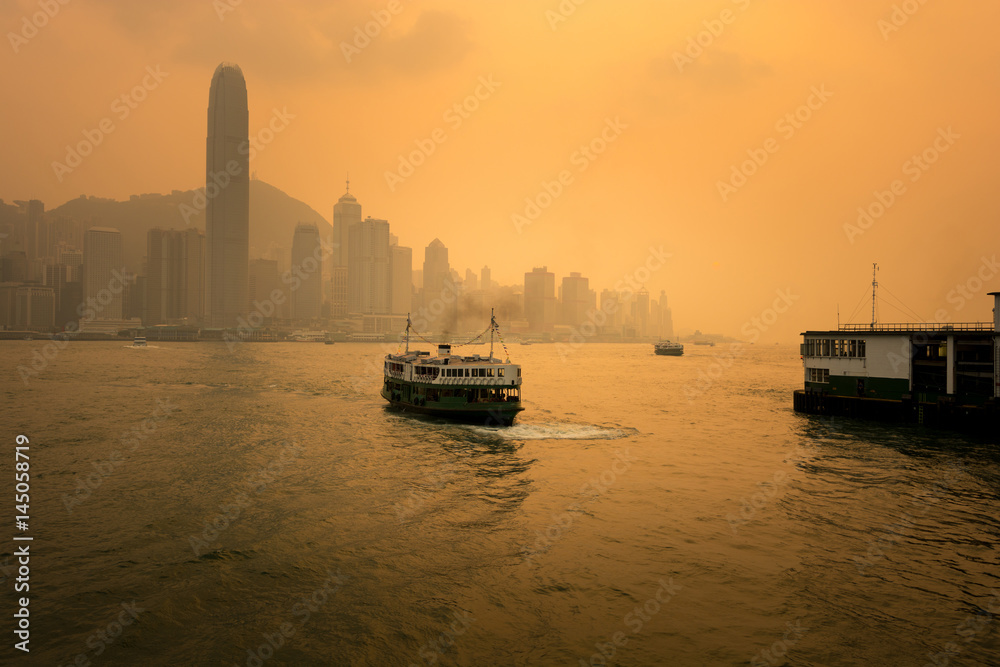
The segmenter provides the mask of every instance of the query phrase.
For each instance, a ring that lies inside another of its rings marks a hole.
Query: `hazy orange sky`
[[[599,291],[634,271],[660,245],[673,256],[646,284],[654,295],[666,288],[677,325],[734,334],[773,303],[777,289],[799,297],[761,339],[790,341],[802,329],[835,326],[838,303],[844,319],[865,293],[873,260],[881,264],[880,281],[924,318],[941,309],[950,321],[989,320],[1000,271],[980,259],[994,256],[999,206],[995,191],[1000,85],[1000,3],[951,1],[798,2],[773,0],[612,2],[608,0],[477,2],[414,0],[362,2],[229,0],[173,2],[19,0],[0,4],[0,22],[6,35],[0,79],[5,93],[0,198],[39,198],[51,209],[80,194],[117,198],[203,186],[208,92],[213,71],[221,60],[240,64],[247,80],[252,134],[268,126],[276,109],[294,116],[250,162],[259,177],[307,203],[329,219],[347,173],[365,214],[387,219],[420,268],[425,245],[439,236],[459,271],[489,264],[500,282],[517,283],[532,266],[547,265],[558,277],[580,270]],[[72,172],[57,175],[53,166],[106,117],[115,127]],[[565,170],[566,184],[552,203],[519,232],[511,219]],[[425,139],[436,146],[410,176],[390,184],[386,176]],[[364,47],[344,53],[374,13],[391,18]],[[866,229],[846,230],[877,198],[896,200]],[[738,187],[719,192],[738,166],[755,155],[759,163]],[[589,162],[576,151],[602,135],[610,120],[606,150]],[[60,9],[35,32],[24,25],[48,3]],[[447,111],[478,91],[482,97],[465,119]],[[117,98],[145,82],[145,99],[128,108]],[[978,297],[968,302],[952,289],[981,279]],[[883,303],[882,321],[905,318]],[[910,161],[926,151],[933,164]]]

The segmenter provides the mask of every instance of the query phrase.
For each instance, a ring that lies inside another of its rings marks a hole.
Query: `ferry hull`
[[[525,409],[518,403],[487,403],[443,406],[439,404],[419,405],[391,398],[383,391],[382,396],[389,403],[389,407],[400,411],[436,417],[463,423],[478,424],[489,426],[511,426],[519,412]]]
[[[656,349],[655,354],[663,356],[683,356],[683,349],[670,349],[664,350]]]

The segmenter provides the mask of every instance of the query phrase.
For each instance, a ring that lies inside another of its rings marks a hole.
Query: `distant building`
[[[638,336],[642,337],[650,335],[649,319],[650,315],[650,301],[649,292],[643,287],[635,294],[635,298],[633,302],[633,325]]]
[[[362,208],[355,197],[349,193],[349,179],[346,193],[339,198],[333,209],[333,240],[335,245],[332,255],[335,266],[347,266],[349,261],[348,255],[349,231],[352,226],[362,222]]]
[[[289,289],[292,319],[296,321],[307,321],[319,318],[322,304],[322,254],[318,227],[311,223],[301,223],[296,226],[292,247],[292,270],[293,282]]]
[[[397,315],[403,315],[411,311],[413,289],[412,274],[412,248],[392,244],[390,248],[391,302],[390,313]]]
[[[481,275],[480,279],[481,289],[486,290],[490,290],[492,287],[491,271],[488,266],[484,266],[481,271]]]
[[[672,312],[668,305],[668,301],[665,291],[661,290],[660,297],[658,301],[659,321],[659,328],[657,334],[660,339],[672,340],[674,337],[674,331],[672,317]]]
[[[204,234],[193,228],[182,230],[166,230],[155,228],[147,232],[147,263],[145,283],[145,300],[143,312],[143,321],[146,326],[173,323],[183,319],[201,321],[204,316],[204,301],[205,289],[204,280],[206,239]]]
[[[248,152],[244,149],[248,144],[248,111],[246,83],[239,65],[222,62],[215,71],[209,92],[206,188],[206,319],[211,327],[235,327],[240,316],[246,314],[248,301],[249,227],[249,175]]]
[[[550,331],[556,322],[555,278],[553,273],[549,272],[546,267],[540,267],[524,274],[524,312],[525,318],[528,322],[530,331],[535,332]]]
[[[21,208],[25,217],[26,254],[29,261],[43,259],[49,256],[49,226],[44,214],[44,203],[38,200],[32,200],[25,202],[20,202]]]
[[[561,291],[562,303],[562,312],[561,323],[575,327],[583,323],[586,319],[588,311],[593,307],[589,285],[589,280],[576,271],[563,278]]]
[[[332,268],[331,279],[330,318],[339,319],[345,318],[348,314],[348,267],[344,266],[335,266]]]
[[[350,226],[348,242],[348,310],[350,314],[389,314],[391,296],[389,254],[389,223],[385,220],[375,219],[368,217],[359,223]]]
[[[423,284],[425,303],[429,304],[441,296],[450,277],[451,270],[449,265],[448,248],[436,237],[425,249],[425,258],[423,264]]]
[[[90,319],[108,320],[122,320],[123,314],[124,270],[121,233],[116,228],[94,227],[87,230],[84,235],[83,268],[83,299],[96,316]]]
[[[283,289],[279,276],[278,261],[271,259],[256,259],[249,262],[249,303],[248,308],[250,313],[258,313],[264,323],[268,324],[285,319],[289,310],[287,294]],[[277,290],[277,298],[274,297]]]
[[[51,287],[31,285],[21,285],[16,288],[15,297],[15,327],[38,331],[47,331],[55,325],[55,292]]]

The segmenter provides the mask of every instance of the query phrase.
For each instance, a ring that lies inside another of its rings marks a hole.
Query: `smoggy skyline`
[[[797,297],[760,340],[791,340],[801,330],[831,327],[861,300],[876,260],[881,284],[927,320],[942,312],[947,321],[989,320],[992,301],[984,293],[1000,288],[992,229],[999,211],[989,183],[1000,136],[996,123],[1000,49],[988,33],[1000,10],[989,3],[878,2],[855,6],[743,1],[704,3],[521,2],[482,6],[456,2],[285,3],[219,1],[158,9],[114,2],[68,3],[35,27],[38,2],[7,2],[0,11],[7,42],[0,82],[16,95],[0,132],[9,155],[0,168],[3,200],[41,198],[49,209],[81,194],[124,199],[131,195],[204,185],[206,84],[220,61],[237,62],[245,75],[249,99],[250,171],[330,218],[347,176],[365,214],[387,220],[418,263],[432,238],[443,240],[457,269],[491,267],[499,283],[521,283],[524,272],[545,265],[559,277],[580,270],[597,290],[610,287],[645,264],[652,246],[672,255],[645,285],[653,295],[666,289],[677,326],[738,335],[746,323],[773,305],[779,291]],[[67,147],[89,141],[94,149],[71,167]],[[909,319],[883,303],[882,321]]]

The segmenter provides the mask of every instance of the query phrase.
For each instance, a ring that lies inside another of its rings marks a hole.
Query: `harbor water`
[[[0,659],[4,664],[187,665],[1000,665],[1000,456],[996,442],[959,434],[795,414],[791,392],[803,384],[798,348],[788,345],[687,346],[683,357],[655,356],[651,345],[512,345],[512,361],[523,365],[523,411],[512,428],[453,424],[388,411],[379,395],[385,345],[157,343],[135,350],[126,342],[75,342],[45,356],[46,341],[0,341],[4,438],[9,456],[2,497],[13,499],[13,446],[19,433],[30,440],[30,654],[15,651],[9,612]],[[7,611],[15,609],[14,541],[0,548]]]

